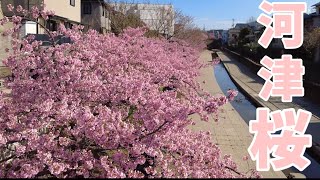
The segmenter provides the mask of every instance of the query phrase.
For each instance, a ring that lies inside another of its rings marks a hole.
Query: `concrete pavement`
[[[6,37],[2,36],[2,32],[7,29],[11,28],[13,26],[10,24],[8,24],[4,26],[0,26],[0,67],[3,66],[2,60],[7,57],[7,53],[5,51],[6,47],[7,48],[11,49],[11,42],[10,44],[11,39],[10,37]],[[1,15],[1,11],[0,14],[0,19],[2,18]]]
[[[307,150],[308,154],[312,156],[315,160],[320,161],[320,130],[319,132],[320,124],[320,118],[316,115],[319,115],[320,110],[319,106],[309,101],[305,98],[294,98],[294,101],[291,103],[283,103],[279,97],[271,97],[269,101],[265,101],[260,98],[258,94],[259,94],[265,82],[265,81],[256,74],[251,71],[247,66],[238,61],[234,57],[227,53],[221,52],[216,53],[221,59],[232,80],[243,93],[258,107],[266,107],[273,111],[288,109],[289,108],[293,108],[297,110],[304,109],[313,113],[309,126],[307,130],[306,134],[311,134],[313,137],[313,147]]]
[[[198,131],[207,131],[211,132],[213,140],[221,149],[223,154],[231,154],[233,159],[238,165],[240,172],[246,172],[252,169],[256,169],[256,163],[250,160],[248,161],[243,161],[243,157],[249,155],[247,150],[250,145],[252,141],[253,137],[249,132],[248,126],[244,120],[239,114],[233,107],[229,102],[220,109],[219,118],[220,122],[215,122],[215,118],[211,116],[209,122],[201,122],[198,117],[194,116],[193,119],[197,122],[197,126],[189,127],[193,130]],[[214,69],[211,67],[206,67],[201,70],[201,74],[197,81],[201,83],[201,87],[212,95],[223,95],[224,93],[220,88],[214,76]],[[268,172],[261,172],[261,175],[265,178],[286,178],[283,172],[276,172],[272,170]],[[205,62],[211,61],[212,57],[211,55],[212,51],[204,51],[201,55],[200,59]],[[207,83],[203,83],[204,80]]]

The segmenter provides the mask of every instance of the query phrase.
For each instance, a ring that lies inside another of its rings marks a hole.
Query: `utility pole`
[[[232,28],[236,27],[235,26],[235,19],[232,19]]]

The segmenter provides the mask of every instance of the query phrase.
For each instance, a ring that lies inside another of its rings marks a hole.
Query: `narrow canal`
[[[222,91],[225,93],[230,89],[234,89],[238,91],[239,93],[238,95],[233,102],[231,102],[232,105],[235,109],[246,122],[249,125],[250,120],[255,120],[256,118],[256,111],[257,107],[252,104],[248,99],[236,86],[231,79],[224,66],[222,62],[214,67],[214,74],[217,81]],[[303,174],[308,178],[316,178],[320,177],[320,164],[318,163],[312,158],[307,154],[304,155],[311,161],[311,165],[304,171],[302,173]],[[292,168],[288,171],[293,172],[301,173],[297,169],[293,168]]]

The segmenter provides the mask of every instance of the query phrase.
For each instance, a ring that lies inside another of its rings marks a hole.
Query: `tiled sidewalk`
[[[244,156],[248,155],[247,149],[250,145],[252,141],[252,137],[249,132],[249,128],[245,122],[231,104],[227,104],[221,108],[219,115],[220,122],[215,122],[213,117],[211,117],[209,122],[200,122],[198,117],[193,117],[197,121],[197,125],[190,128],[196,131],[208,131],[212,133],[214,142],[218,144],[224,154],[230,154],[238,165],[239,171],[243,172],[247,172],[251,169],[255,169],[255,162],[251,161],[243,161]],[[198,80],[200,82],[207,82],[201,84],[203,89],[207,91],[213,95],[223,94],[214,76],[214,72],[212,67],[208,67],[201,70],[201,75]],[[282,172],[268,171],[270,172],[260,172],[264,178],[287,178]],[[211,51],[204,51],[201,56],[201,60],[205,62],[212,60]]]

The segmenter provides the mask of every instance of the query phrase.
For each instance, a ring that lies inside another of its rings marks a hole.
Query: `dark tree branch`
[[[169,123],[167,120],[166,122],[165,122],[155,130],[153,132],[149,133],[146,135],[139,138],[139,140],[141,140],[156,133],[160,131],[165,125]]]
[[[43,25],[37,21],[31,19],[26,17],[23,17],[23,20],[33,21],[34,22],[38,25],[42,27],[47,33],[50,37],[52,42],[53,47],[55,47],[56,43],[54,40],[54,38],[48,29]]]
[[[12,156],[6,158],[0,161],[0,164],[5,162],[11,159],[17,158],[16,157],[16,155],[12,155]]]
[[[233,169],[227,166],[224,167],[229,170],[230,170],[235,173],[239,175],[240,175],[242,174]]]

